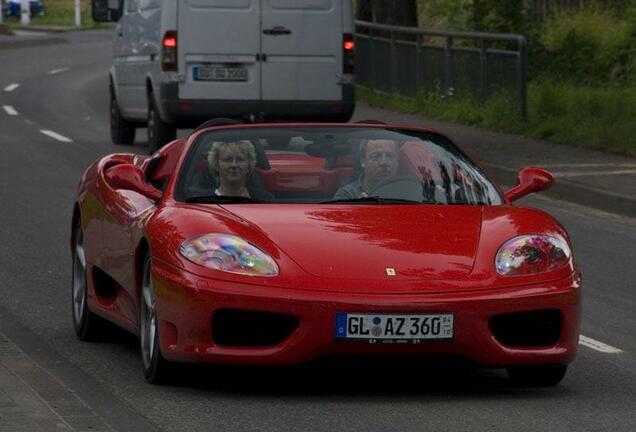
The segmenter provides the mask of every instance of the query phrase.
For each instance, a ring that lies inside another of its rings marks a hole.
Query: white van
[[[111,117],[112,142],[119,144],[133,144],[136,127],[148,126],[149,146],[152,151],[175,138],[176,128],[190,128],[214,117],[249,118],[263,120],[322,121],[349,121],[354,109],[353,67],[354,63],[353,14],[351,0],[92,0],[93,19],[98,22],[117,21],[114,34],[113,63],[110,71]]]

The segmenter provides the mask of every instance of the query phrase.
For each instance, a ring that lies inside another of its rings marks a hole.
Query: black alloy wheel
[[[153,153],[169,142],[173,141],[176,137],[176,127],[163,121],[160,116],[156,106],[153,93],[151,91],[148,95],[148,114],[147,118],[148,140],[148,149],[150,153]]]
[[[74,246],[72,252],[72,306],[74,330],[78,338],[83,341],[99,340],[103,333],[104,321],[90,310],[88,306],[88,282],[86,258],[82,228],[80,222],[75,226],[74,239]]]
[[[158,326],[158,322],[156,307],[156,301],[152,279],[151,270],[151,257],[149,253],[144,260],[141,291],[140,306],[140,349],[142,360],[143,371],[146,381],[152,384],[161,384],[167,381],[170,371],[170,363],[164,359],[161,353]]]

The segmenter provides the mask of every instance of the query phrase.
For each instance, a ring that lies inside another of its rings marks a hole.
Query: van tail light
[[[343,74],[354,74],[355,58],[355,42],[353,34],[349,33],[345,33],[343,39]]]
[[[165,33],[162,42],[162,55],[161,59],[163,71],[177,71],[177,31],[169,31]]]

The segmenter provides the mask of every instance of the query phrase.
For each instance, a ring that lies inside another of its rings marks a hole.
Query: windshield
[[[448,140],[434,133],[398,129],[343,126],[309,126],[305,127],[254,127],[211,131],[201,135],[192,147],[180,174],[174,197],[180,201],[206,203],[340,203],[393,204],[492,205],[502,204],[502,199],[496,188],[473,163]]]

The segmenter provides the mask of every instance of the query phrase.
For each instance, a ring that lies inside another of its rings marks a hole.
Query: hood
[[[478,246],[482,216],[482,208],[477,206],[451,206],[409,205],[377,206],[357,205],[353,206],[335,205],[306,206],[291,205],[230,205],[223,208],[257,227],[266,235],[307,273],[323,278],[354,279],[378,279],[389,277],[391,281],[406,280],[459,280],[468,276],[472,270]]]

